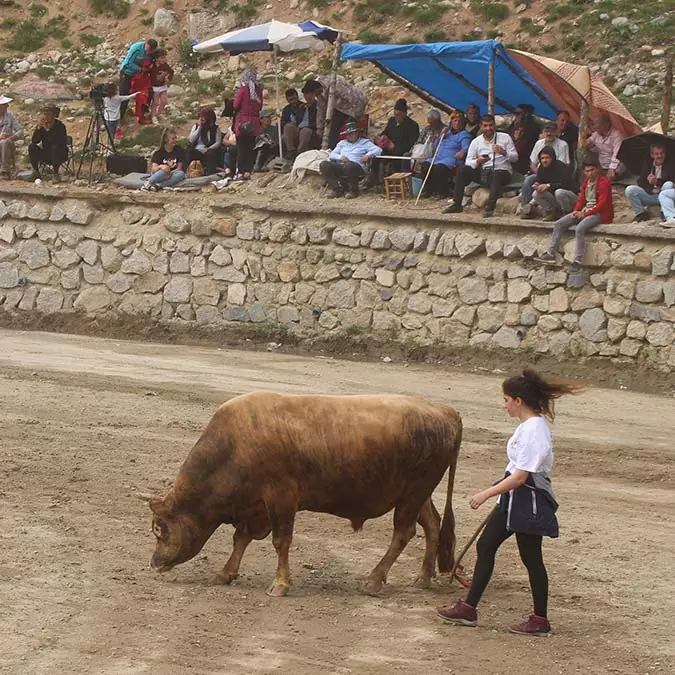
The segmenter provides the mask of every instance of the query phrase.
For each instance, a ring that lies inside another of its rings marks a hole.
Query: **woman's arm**
[[[529,472],[517,469],[514,472],[495,485],[474,495],[470,500],[470,505],[472,509],[477,509],[487,500],[493,497],[503,494],[524,484],[529,476]]]
[[[208,151],[214,150],[218,148],[222,145],[222,134],[219,128],[217,128],[215,134],[214,143],[206,149]]]

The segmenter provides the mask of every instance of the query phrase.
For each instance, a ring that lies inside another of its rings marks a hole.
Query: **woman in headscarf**
[[[222,158],[223,152],[221,131],[216,123],[216,114],[212,108],[203,107],[199,110],[198,121],[193,126],[188,136],[188,164],[194,161],[200,161],[207,175],[215,173],[218,166],[222,166]]]
[[[263,98],[262,87],[258,84],[256,71],[246,68],[241,78],[241,85],[236,93],[233,103],[235,114],[234,132],[237,140],[237,173],[234,180],[248,180],[254,167],[256,138],[260,133],[260,112],[262,108]]]

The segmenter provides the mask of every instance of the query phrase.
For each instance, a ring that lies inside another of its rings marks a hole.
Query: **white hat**
[[[13,99],[5,96],[4,95],[0,95],[0,105],[2,105],[10,103]]]

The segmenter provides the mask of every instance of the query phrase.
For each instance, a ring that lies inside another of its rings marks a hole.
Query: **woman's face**
[[[167,148],[171,149],[175,146],[177,141],[177,137],[176,134],[169,134],[166,139],[166,143],[165,144]]]
[[[518,418],[522,408],[523,403],[521,398],[513,398],[507,395],[504,395],[504,406],[509,416],[513,418]]]

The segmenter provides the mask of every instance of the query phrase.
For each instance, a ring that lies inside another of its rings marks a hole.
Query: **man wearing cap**
[[[383,143],[377,143],[383,146],[386,140],[390,141],[387,147],[383,147],[384,153],[398,156],[402,156],[410,152],[419,135],[419,125],[413,119],[408,116],[408,107],[406,99],[401,98],[396,101],[394,107],[393,116],[389,118],[386,126],[381,136]]]
[[[22,130],[21,126],[13,114],[8,109],[11,98],[4,96],[0,96],[0,179],[6,179],[10,178],[13,165],[15,149],[15,142],[21,138]]]
[[[549,147],[554,150],[556,159],[566,165],[570,165],[569,145],[566,142],[556,137],[557,131],[557,124],[553,120],[545,124],[543,132],[543,137],[536,142],[529,158],[529,167],[530,173],[525,177],[520,195],[521,215],[525,218],[529,217],[533,198],[533,186],[536,180],[537,172],[539,165],[539,154],[544,147]]]
[[[323,161],[320,165],[320,171],[326,180],[331,191],[329,198],[343,197],[354,198],[359,194],[358,182],[368,172],[370,159],[382,153],[382,149],[366,138],[361,137],[361,133],[356,123],[350,121],[345,128],[347,136],[345,140],[339,141],[334,150],[330,153],[328,161]]]

